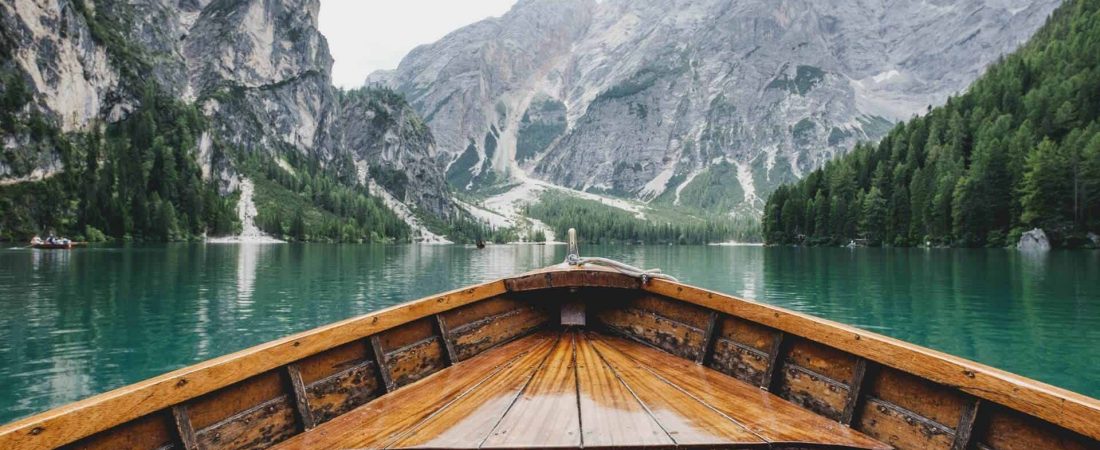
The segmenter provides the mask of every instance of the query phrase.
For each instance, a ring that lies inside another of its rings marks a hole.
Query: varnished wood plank
[[[768,368],[769,356],[762,351],[720,337],[715,344],[714,352],[706,365],[709,367],[740,379],[755,386],[763,386],[765,374]]]
[[[949,428],[954,428],[960,421],[962,412],[966,409],[969,396],[950,386],[945,386],[890,368],[881,368],[869,388],[868,395],[891,403]]]
[[[485,448],[552,447],[577,447],[582,444],[577,392],[577,375],[575,371],[574,337],[572,333],[566,333],[557,343],[545,361],[481,446]]]
[[[1094,440],[1087,440],[1076,434],[1042,423],[1038,423],[1031,418],[1016,411],[1009,410],[997,405],[985,403],[982,408],[982,430],[975,430],[975,447],[996,450],[1032,450],[1039,449],[1078,450],[1093,450],[1100,449],[1100,443]]]
[[[846,425],[850,425],[856,412],[857,412],[864,393],[863,387],[866,382],[866,376],[869,364],[866,359],[860,358],[856,363],[851,384],[849,389],[847,402],[841,416],[840,422]]]
[[[825,345],[865,358],[885,366],[896,368],[940,384],[956,387],[967,393],[1026,413],[1094,439],[1100,439],[1100,400],[1095,399],[961,358],[835,322],[788,310],[662,279],[655,279],[641,288],[646,291],[668,296],[712,309],[793,334],[810,338]]]
[[[446,367],[446,361],[445,350],[441,342],[434,336],[385,354],[388,372],[395,388],[401,387],[423,378]]]
[[[544,309],[529,307],[523,307],[498,315],[485,317],[481,320],[471,322],[459,327],[451,329],[451,336],[456,354],[457,360],[463,360],[502,343],[530,333],[549,322],[549,315]]]
[[[196,430],[196,439],[199,449],[228,449],[239,450],[266,449],[300,432],[292,400],[288,395],[282,395],[236,414],[225,420],[205,428]]]
[[[64,447],[65,450],[103,450],[136,449],[178,450],[182,448],[174,417],[170,409],[145,416],[117,427],[91,436]]]
[[[498,296],[440,313],[452,331],[459,329],[472,323],[511,312],[517,310],[531,307],[531,303],[504,296]]]
[[[539,271],[510,278],[504,280],[507,290],[511,292],[519,292],[552,288],[583,287],[596,287],[630,289],[638,289],[641,285],[640,279],[623,275],[617,272],[593,268]]]
[[[308,403],[312,410],[313,417],[316,424],[326,422],[371,400],[384,393],[382,386],[373,361],[365,361],[360,364],[309,384],[306,388]]]
[[[669,386],[711,409],[731,419],[764,440],[777,445],[798,444],[811,444],[815,446],[839,446],[843,447],[885,449],[889,447],[850,428],[794,405],[770,393],[718,372],[666,354],[655,349],[610,336],[595,335],[595,345],[602,355],[619,355],[620,359],[650,373],[650,377],[659,380],[667,386],[653,388],[659,393],[670,393]],[[634,386],[628,379],[628,385]]]
[[[395,448],[429,447],[434,448],[477,448],[483,443],[512,405],[520,393],[551,353],[552,341],[546,340],[540,350],[529,352],[489,377],[456,400],[411,428],[388,447]]]
[[[434,317],[435,322],[440,339],[444,345],[446,360],[448,367],[458,361],[448,326],[447,327],[446,319],[440,314],[436,314]]]
[[[599,336],[590,333],[589,337],[595,350],[647,409],[658,423],[678,445],[716,445],[745,444],[752,445],[765,443],[760,437],[734,421],[682,391],[661,380],[633,359],[633,352],[626,353],[610,346]],[[693,362],[680,359],[663,353],[663,358],[680,361],[694,366]],[[648,348],[638,344],[624,345],[623,349]]]
[[[891,403],[875,398],[869,398],[859,419],[853,426],[867,434],[895,447],[899,450],[947,450],[951,447],[953,439],[952,429],[923,417]]]
[[[197,431],[207,428],[243,411],[253,408],[258,405],[286,394],[288,382],[282,369],[260,374],[243,381],[192,400],[188,402],[188,413],[193,427]]]
[[[973,433],[973,429],[981,407],[981,400],[977,399],[972,399],[966,406],[960,415],[960,419],[955,431],[955,437],[951,449],[954,450],[965,450],[969,448]]]
[[[693,361],[698,359],[704,338],[703,330],[663,316],[647,310],[632,308],[603,310],[597,313],[596,318],[601,324],[615,332],[660,348],[679,356]]]
[[[319,426],[310,432],[297,435],[274,448],[281,449],[303,449],[382,448],[402,436],[406,431],[473,389],[480,383],[525,355],[534,352],[546,352],[556,340],[556,334],[540,333],[510,343],[434,374],[414,385],[392,392]]]
[[[576,341],[576,352],[578,384],[583,439],[585,447],[618,446],[634,446],[671,445],[675,443],[668,434],[656,421],[634,395],[597,353],[587,334],[578,334]]]
[[[381,340],[377,334],[370,336],[369,341],[374,360],[375,365],[383,387],[386,392],[394,391],[395,386],[389,366],[386,355],[382,347]]]
[[[181,442],[186,450],[198,450],[199,448],[195,432],[190,419],[186,405],[179,405],[172,408],[172,413],[177,432]]]
[[[777,331],[773,337],[771,346],[769,350],[767,368],[764,374],[762,388],[771,391],[778,384],[777,381],[782,373],[779,367],[781,366],[784,360],[784,354],[786,347],[787,338],[785,333],[781,331]]]
[[[161,410],[333,347],[341,345],[398,325],[504,293],[504,281],[497,280],[444,293],[387,308],[365,315],[338,322],[276,340],[175,371],[41,413],[0,427],[0,448],[17,448],[21,450],[52,449],[156,411]]]
[[[301,370],[297,364],[293,363],[286,366],[286,370],[291,383],[293,396],[297,414],[302,424],[303,430],[310,430],[316,426],[311,409],[309,405],[308,397],[302,377]]]
[[[776,384],[772,386],[771,392],[791,402],[829,418],[839,422],[846,404],[849,397],[849,390],[848,386],[800,366],[787,362],[782,367],[782,374]]]
[[[697,364],[705,364],[713,352],[719,320],[719,313],[715,312],[711,312],[704,334],[704,338],[703,345],[696,360]]]

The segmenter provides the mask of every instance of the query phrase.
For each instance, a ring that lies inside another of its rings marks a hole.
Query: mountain
[[[213,225],[220,200],[187,200],[173,191],[194,191],[194,198],[236,193],[243,177],[267,177],[269,182],[257,181],[260,211],[274,228],[287,229],[296,217],[271,217],[275,210],[263,210],[287,192],[306,198],[302,221],[315,237],[339,235],[384,235],[383,230],[367,226],[400,218],[417,228],[416,214],[452,221],[457,215],[430,130],[401,97],[385,90],[340,91],[331,84],[332,55],[317,27],[320,0],[99,0],[46,0],[0,2],[0,61],[4,144],[0,165],[0,203],[10,212],[0,225],[0,235],[9,237],[52,229],[83,231],[88,225],[116,236],[150,234],[153,220],[133,217],[135,205],[171,210],[176,222],[188,222],[181,236],[228,231]],[[86,182],[101,183],[104,205],[92,206],[91,196],[78,193]],[[171,174],[170,186],[159,187],[158,175]],[[266,167],[280,167],[286,175],[266,174]],[[107,219],[97,219],[89,210],[106,210]],[[35,206],[52,196],[49,209]]]
[[[840,0],[826,3],[801,0],[521,0],[505,15],[475,23],[410,52],[395,70],[371,74],[366,83],[391,87],[404,94],[432,129],[448,169],[448,181],[460,191],[491,192],[531,177],[562,187],[656,204],[682,205],[708,211],[758,213],[774,187],[800,178],[861,140],[878,140],[894,123],[940,103],[975,79],[987,65],[1025,40],[1054,8],[1058,0],[962,0],[956,1]]]
[[[1100,3],[1093,0],[1067,0],[1025,46],[995,64],[962,95],[948,100],[946,104],[894,128],[876,145],[866,145],[812,173],[800,182],[779,188],[768,201],[764,218],[765,236],[772,243],[845,244],[856,238],[869,245],[999,247],[1016,244],[1024,232],[1039,226],[1057,247],[1100,246],[1100,142],[1100,8]]]

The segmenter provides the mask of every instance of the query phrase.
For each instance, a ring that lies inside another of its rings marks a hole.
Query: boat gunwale
[[[1100,441],[1100,400],[962,358],[837,322],[734,296],[662,279],[641,280],[625,274],[596,267],[564,267],[560,265],[474,285],[404,303],[267,342],[52,409],[0,427],[0,448],[52,448],[70,443],[192,399],[324,351],[417,320],[507,293],[577,287],[634,289],[675,299],[792,334],[973,395]]]
[[[1021,413],[1044,420],[1092,439],[1100,440],[1100,400],[1075,392],[970,360],[876,333],[822,318],[677,282],[655,278],[641,288],[645,291],[690,303],[792,334],[916,376],[1004,406]]]

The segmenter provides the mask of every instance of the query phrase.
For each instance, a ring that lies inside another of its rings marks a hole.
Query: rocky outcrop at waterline
[[[1045,232],[1042,229],[1036,228],[1022,234],[1016,248],[1023,251],[1038,252],[1048,251],[1051,249],[1051,245]]]

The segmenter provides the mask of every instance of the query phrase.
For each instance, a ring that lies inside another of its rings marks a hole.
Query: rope
[[[622,273],[642,280],[643,284],[648,282],[649,279],[657,278],[675,282],[678,281],[675,277],[663,273],[660,268],[648,269],[643,269],[621,262],[607,258],[597,257],[581,257],[575,254],[571,254],[567,256],[566,263],[575,266],[581,266],[587,264],[596,265],[610,268]]]
[[[576,230],[571,227],[568,231],[568,249],[565,264],[571,266],[581,266],[587,264],[596,265],[610,268],[622,273],[636,278],[640,278],[643,284],[648,283],[649,279],[656,278],[667,280],[675,282],[678,281],[675,277],[662,273],[661,269],[643,269],[624,263],[607,258],[597,257],[583,257],[579,256],[579,249]]]

